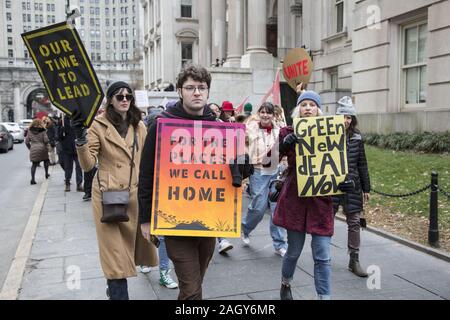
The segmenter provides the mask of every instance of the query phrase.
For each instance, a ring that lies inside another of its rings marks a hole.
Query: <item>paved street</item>
[[[32,248],[22,282],[18,299],[78,299],[99,300],[106,299],[105,292],[106,283],[100,268],[96,238],[89,202],[82,202],[82,193],[73,192],[63,193],[63,171],[56,165],[53,170]],[[360,279],[347,271],[346,236],[346,226],[342,222],[336,221],[336,234],[332,240],[333,299],[450,299],[450,264],[426,254],[366,231],[362,235],[362,250],[361,259],[364,266],[375,265],[380,271],[380,289],[369,290],[366,279]],[[281,258],[275,255],[268,234],[268,215],[251,236],[252,244],[250,248],[243,248],[239,239],[230,239],[235,246],[228,256],[215,255],[206,276],[204,284],[204,298],[209,299],[236,299],[240,300],[263,299],[279,299]],[[135,278],[129,280],[130,299],[176,299],[178,291],[164,288],[158,284],[158,272],[154,270],[148,274],[140,274]],[[313,266],[308,240],[294,276],[294,299],[314,299]],[[80,288],[73,286],[77,270],[81,272]]]
[[[1,179],[0,196],[0,217],[1,221],[0,228],[0,287],[2,286],[11,264],[13,258],[36,199],[39,188],[44,178],[43,168],[38,168],[36,175],[38,185],[30,186],[30,171],[31,163],[29,160],[29,153],[24,143],[20,144],[14,144],[14,150],[10,151],[6,154],[0,154],[0,175]]]

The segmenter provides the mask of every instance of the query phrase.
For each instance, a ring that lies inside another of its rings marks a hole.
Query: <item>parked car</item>
[[[4,125],[7,129],[12,135],[14,139],[14,142],[24,143],[24,130],[20,127],[18,123],[10,122],[5,122],[0,124]]]
[[[14,145],[14,138],[4,125],[0,124],[0,152],[3,152],[7,153],[8,151],[13,149]]]
[[[23,119],[19,121],[19,125],[24,131],[24,137],[26,137],[29,125],[31,124],[33,120],[31,119]]]

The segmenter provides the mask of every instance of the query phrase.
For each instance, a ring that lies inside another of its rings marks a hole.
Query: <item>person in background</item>
[[[219,118],[224,122],[235,122],[235,112],[232,103],[228,101],[224,101],[222,104],[221,110],[221,114]]]
[[[45,124],[48,140],[49,138],[49,146],[48,144],[49,151],[49,155],[50,165],[52,166],[56,164],[57,163],[56,158],[56,154],[55,150],[56,144],[56,128],[53,121],[52,117],[49,117],[45,118]]]
[[[244,109],[244,114],[248,117],[252,115],[252,113],[253,107],[251,103],[246,103],[244,106],[243,111]]]
[[[360,277],[367,277],[368,275],[360,265],[359,261],[360,239],[360,220],[363,209],[364,203],[369,201],[370,197],[370,181],[363,139],[357,125],[356,110],[350,97],[346,96],[339,100],[336,115],[345,115],[345,121],[347,144],[347,158],[349,175],[353,176],[356,183],[354,191],[348,192],[343,195],[333,196],[334,212],[338,212],[339,206],[343,206],[343,213],[345,214],[348,227],[348,240],[347,244],[350,257],[348,268],[351,272]]]
[[[60,132],[59,141],[61,142],[64,167],[65,175],[65,191],[68,192],[71,190],[71,181],[73,170],[73,165],[75,161],[77,191],[82,192],[83,190],[82,181],[83,183],[83,174],[78,158],[75,146],[75,133],[70,123],[70,117],[66,115],[63,120]]]
[[[39,119],[34,119],[30,125],[28,131],[27,135],[25,139],[25,143],[30,152],[29,153],[30,161],[32,162],[31,173],[31,179],[30,184],[35,186],[36,182],[35,179],[35,175],[36,169],[40,162],[43,161],[45,170],[45,177],[47,180],[50,176],[48,172],[50,162],[49,159],[48,149],[49,141],[43,121]]]
[[[215,103],[211,103],[209,104],[208,105],[208,106],[215,115],[217,120],[221,121],[220,118],[221,113],[221,109],[219,105]]]
[[[270,233],[275,253],[282,257],[285,255],[287,245],[285,239],[286,231],[273,224],[272,220],[275,207],[274,205],[270,206],[269,199],[269,183],[278,176],[278,167],[266,162],[271,159],[269,153],[275,147],[280,129],[274,121],[274,107],[272,103],[268,102],[264,102],[257,111],[258,119],[247,123],[246,134],[246,139],[248,143],[251,162],[254,166],[254,172],[249,178],[249,182],[251,198],[246,214],[242,220],[242,241],[245,247],[250,246],[250,234],[262,220],[267,209],[269,208],[271,212],[270,225]]]

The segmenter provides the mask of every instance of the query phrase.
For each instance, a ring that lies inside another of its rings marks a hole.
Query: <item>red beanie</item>
[[[233,105],[232,103],[228,101],[224,101],[222,104],[222,110],[225,111],[234,111]]]

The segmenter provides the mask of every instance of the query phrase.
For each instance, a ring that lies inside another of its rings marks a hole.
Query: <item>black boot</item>
[[[359,253],[357,252],[352,252],[351,254],[350,252],[349,270],[359,277],[367,277],[368,275],[363,269],[360,265],[359,260]]]
[[[283,283],[281,284],[280,295],[280,299],[283,300],[293,300],[292,294],[291,291],[291,286],[288,284]]]
[[[127,279],[117,279],[109,280],[108,278],[107,283],[108,286],[107,291],[107,295],[110,301],[111,300],[129,300],[127,284]]]

